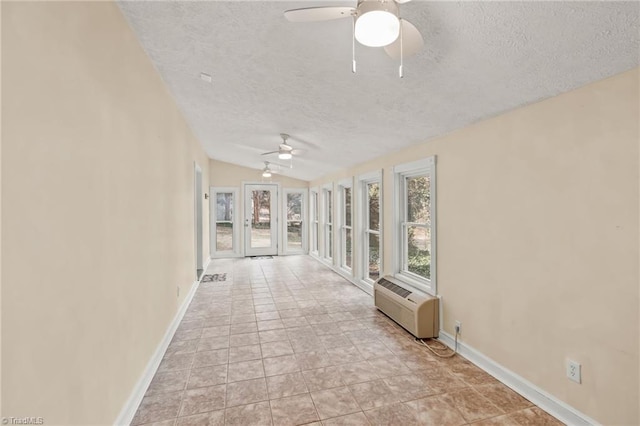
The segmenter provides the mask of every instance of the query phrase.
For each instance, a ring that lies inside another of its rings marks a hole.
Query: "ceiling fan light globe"
[[[364,13],[358,17],[355,24],[355,37],[358,42],[366,46],[373,47],[379,47],[386,46],[392,43],[398,38],[400,29],[400,23],[398,17],[391,12],[384,10],[374,10]]]
[[[264,172],[263,170],[262,176],[266,178],[268,178],[272,176],[271,172],[267,170],[265,170]]]
[[[292,154],[289,152],[281,152],[278,154],[278,158],[283,160],[287,160],[292,158]]]

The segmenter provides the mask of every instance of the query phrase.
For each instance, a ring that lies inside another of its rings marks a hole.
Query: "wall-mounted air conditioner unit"
[[[437,298],[409,287],[400,281],[390,276],[384,276],[374,283],[374,301],[376,307],[408,331],[418,338],[433,338],[438,337],[439,327],[439,307]]]

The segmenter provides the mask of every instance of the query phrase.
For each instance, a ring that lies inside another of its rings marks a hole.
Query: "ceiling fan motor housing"
[[[397,17],[399,9],[397,1],[392,0],[364,0],[360,1],[357,7],[357,15],[359,16],[370,11],[385,11],[393,14]]]
[[[360,3],[357,8],[355,27],[355,37],[361,44],[372,47],[377,47],[386,46],[394,42],[398,37],[400,23],[398,17],[398,4],[394,1],[367,0]]]

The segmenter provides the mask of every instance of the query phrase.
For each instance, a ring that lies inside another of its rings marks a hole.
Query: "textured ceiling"
[[[291,146],[305,150],[294,159],[294,167],[283,171],[288,176],[309,180],[461,128],[473,122],[611,76],[639,65],[639,2],[436,2],[414,1],[401,6],[401,14],[423,33],[425,48],[415,56],[404,60],[405,78],[398,79],[398,62],[388,57],[382,49],[356,45],[357,73],[351,74],[351,23],[349,19],[311,23],[288,23],[282,13],[287,9],[320,5],[356,5],[355,1],[331,2],[309,1],[299,2],[180,2],[118,2],[121,8],[190,125],[211,158],[258,169],[263,166],[261,152],[276,150],[283,132],[291,134]],[[212,76],[212,84],[200,80],[201,71]]]

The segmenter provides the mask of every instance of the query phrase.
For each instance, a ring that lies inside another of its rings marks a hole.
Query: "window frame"
[[[212,258],[237,257],[242,256],[242,251],[240,235],[241,217],[239,193],[240,195],[240,189],[236,187],[210,187],[209,193],[210,197],[210,252]],[[233,227],[232,234],[232,250],[217,250],[217,221],[217,194],[231,193],[233,197],[232,205],[233,211],[233,217],[231,222]]]
[[[338,200],[339,214],[337,217],[339,220],[337,224],[339,231],[338,257],[336,256],[338,260],[338,267],[345,272],[352,276],[354,267],[354,198],[353,179],[345,179],[338,182]],[[346,257],[347,229],[351,231],[351,266],[346,264]],[[350,201],[351,225],[346,224],[346,189],[350,189],[351,203]]]
[[[281,210],[282,208],[282,254],[286,255],[295,254],[303,254],[307,252],[307,214],[306,209],[307,189],[301,188],[284,188],[282,191],[283,196]],[[301,248],[292,249],[289,247],[288,234],[288,229],[289,221],[287,213],[288,209],[288,196],[291,194],[301,194],[301,211],[300,218],[302,235]]]
[[[323,243],[322,260],[332,265],[335,257],[334,242],[335,239],[333,234],[334,228],[335,213],[334,192],[333,183],[322,186],[322,223]]]
[[[395,166],[393,170],[395,199],[394,209],[394,234],[393,239],[396,256],[394,258],[394,276],[419,290],[431,295],[437,295],[437,275],[436,212],[437,205],[436,198],[436,157],[432,156],[420,160]],[[408,222],[407,218],[408,208],[406,185],[406,178],[428,176],[430,184],[429,186],[430,200],[429,204],[431,223],[428,227],[431,234],[430,261],[430,279],[423,277],[408,270],[408,246],[407,227],[412,226],[427,227],[419,223]]]
[[[309,190],[310,195],[309,198],[309,224],[311,228],[309,232],[309,253],[314,256],[320,258],[320,246],[319,242],[320,230],[320,193],[318,188],[314,187]]]
[[[358,176],[359,195],[357,199],[359,216],[358,237],[362,248],[358,257],[358,273],[360,281],[365,285],[372,289],[375,281],[369,278],[369,240],[371,232],[369,228],[370,219],[368,190],[368,185],[376,182],[379,186],[379,229],[372,232],[378,234],[379,252],[379,272],[381,277],[383,274],[383,256],[384,252],[383,245],[383,201],[383,177],[382,170],[372,172]]]

